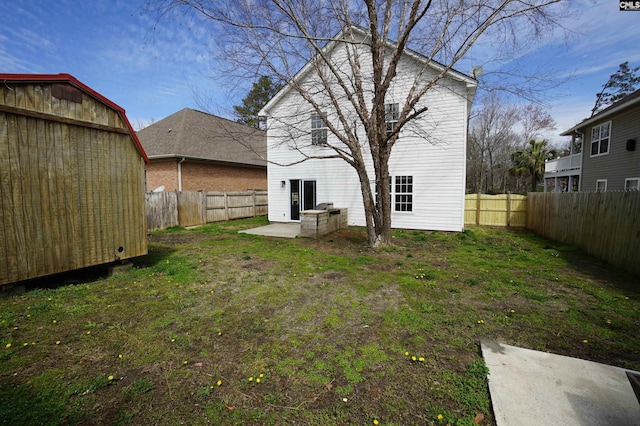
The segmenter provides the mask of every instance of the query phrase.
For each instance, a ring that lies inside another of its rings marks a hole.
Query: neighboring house
[[[448,72],[423,98],[416,107],[429,106],[428,112],[402,129],[389,161],[393,228],[462,231],[464,224],[464,205],[467,129],[469,110],[478,81],[453,70]],[[314,209],[318,204],[332,203],[335,208],[348,208],[348,225],[366,226],[362,195],[359,180],[354,169],[342,159],[314,159],[291,165],[302,159],[300,152],[291,145],[305,146],[306,155],[322,154],[328,150],[322,146],[327,142],[337,145],[337,138],[327,130],[323,120],[337,120],[321,90],[317,96],[317,102],[326,102],[327,108],[325,116],[320,118],[290,85],[295,84],[311,87],[319,76],[309,62],[263,109],[260,114],[267,117],[269,220],[279,222],[295,222],[300,220],[300,211]],[[418,74],[429,80],[445,68],[408,49],[404,54],[398,68],[398,73],[387,95],[387,125],[393,125],[393,120],[407,96],[409,86]],[[340,57],[344,58],[345,42],[330,42],[325,49],[326,55],[336,59],[335,65],[340,66]],[[371,73],[371,61],[361,55],[360,64],[364,74]],[[368,172],[371,179],[375,177],[367,145],[361,151],[369,163]],[[366,32],[358,31],[361,43],[366,43]],[[366,135],[361,131],[359,139],[366,142]],[[348,80],[350,68],[343,69]],[[376,184],[371,182],[373,192]]]
[[[640,90],[638,90],[561,134],[563,136],[572,136],[572,142],[582,138],[582,163],[578,172],[580,176],[579,190],[584,192],[620,190],[640,190],[640,154],[638,144],[640,136]]]
[[[167,191],[195,191],[199,190],[212,191],[266,190],[267,184],[266,163],[264,159],[266,151],[266,132],[197,110],[185,108],[139,131],[138,136],[151,161],[146,170],[146,186],[148,191],[161,188]]]
[[[574,134],[571,141],[569,154],[553,160],[550,160],[545,163],[544,184],[544,192],[579,192],[582,163],[582,144],[580,143],[581,137]]]
[[[41,75],[0,73],[0,285],[112,262],[146,254],[147,248],[144,191],[144,165],[147,158],[122,108],[68,74]]]

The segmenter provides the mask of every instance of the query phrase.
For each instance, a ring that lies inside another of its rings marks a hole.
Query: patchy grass
[[[178,228],[152,234],[149,255],[135,260],[135,268],[121,274],[91,282],[61,285],[51,278],[48,286],[0,301],[0,424],[292,424],[382,424],[474,425],[479,412],[485,425],[493,424],[486,379],[487,370],[478,349],[481,338],[640,370],[640,327],[639,280],[614,271],[569,247],[544,240],[527,232],[474,227],[460,234],[394,230],[395,246],[378,250],[367,249],[364,230],[351,228],[318,240],[280,240],[240,234],[236,231],[267,223],[263,218],[214,224],[191,230]]]

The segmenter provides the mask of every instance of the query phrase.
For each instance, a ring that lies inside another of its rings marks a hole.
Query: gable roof
[[[598,113],[567,130],[559,135],[564,136],[569,136],[574,133],[595,122],[609,117],[617,113],[636,105],[640,104],[640,89],[639,89],[626,96]]]
[[[470,103],[472,100],[479,81],[465,74],[454,69],[449,69],[445,74],[454,79],[465,83],[470,90]],[[438,72],[445,70],[446,66],[435,61],[429,59],[425,56],[405,46],[403,54],[408,56],[421,63],[429,66]],[[259,112],[259,116],[269,116],[268,111],[275,105],[291,90],[291,84],[285,84],[282,88]],[[354,39],[349,39],[345,33],[347,28],[343,28],[323,49],[326,53],[335,48],[339,43],[348,42],[353,43]],[[312,62],[310,59],[292,78],[293,81],[297,81],[305,77],[313,68]],[[349,30],[362,38],[362,44],[365,44],[369,34],[367,31],[356,26],[351,26]],[[398,44],[387,39],[386,45],[392,49]]]
[[[249,127],[224,118],[188,108],[185,108],[139,131],[138,135],[145,149],[151,159],[174,158],[183,158],[249,165],[254,166],[266,166],[266,161],[262,158],[266,150],[266,135],[264,131]]]
[[[59,74],[0,74],[0,82],[7,83],[17,82],[28,83],[57,83],[62,82],[67,83],[73,86],[102,103],[106,105],[117,112],[127,128],[135,144],[137,149],[147,164],[149,161],[147,155],[134,130],[127,118],[125,110],[115,103],[84,84],[69,74],[61,73]]]

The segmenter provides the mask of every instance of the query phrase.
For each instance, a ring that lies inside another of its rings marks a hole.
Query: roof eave
[[[183,159],[193,161],[202,161],[211,163],[215,163],[235,165],[240,165],[250,167],[266,167],[266,160],[263,161],[265,164],[243,162],[237,161],[215,159],[176,154],[160,154],[156,155],[150,155],[149,158],[152,162],[153,160],[176,159]]]

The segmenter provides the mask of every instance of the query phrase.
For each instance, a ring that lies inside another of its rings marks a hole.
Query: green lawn
[[[55,277],[42,280],[51,287],[0,300],[0,424],[51,425],[296,424],[397,424],[458,425],[493,424],[484,364],[478,347],[481,338],[640,370],[640,279],[617,272],[571,248],[519,231],[473,227],[461,234],[394,231],[394,247],[375,250],[367,249],[364,229],[350,228],[318,240],[283,240],[240,234],[236,231],[265,224],[265,217],[210,225],[192,230],[176,229],[151,235],[149,255],[135,260],[135,267],[118,275],[91,282],[57,285]]]

